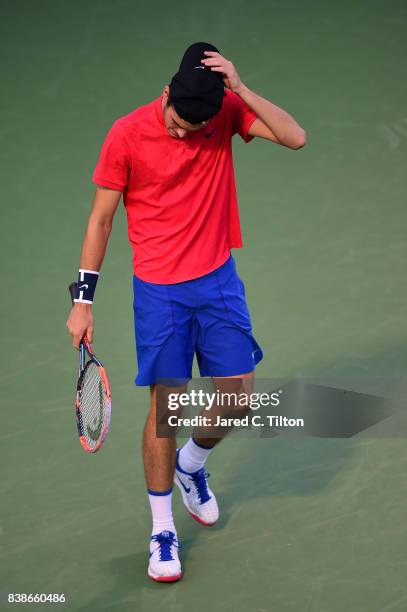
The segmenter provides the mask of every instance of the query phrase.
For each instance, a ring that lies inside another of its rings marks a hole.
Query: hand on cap
[[[215,72],[221,72],[222,74],[224,85],[232,91],[236,93],[242,88],[243,84],[232,62],[224,58],[220,53],[212,51],[203,51],[208,57],[200,61],[207,67],[210,67],[211,70]]]

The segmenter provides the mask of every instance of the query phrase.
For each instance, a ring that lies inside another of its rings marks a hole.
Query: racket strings
[[[104,420],[105,396],[104,387],[99,368],[94,361],[88,363],[84,372],[80,397],[80,417],[84,436],[85,435],[87,442],[91,447],[95,445],[100,436]]]

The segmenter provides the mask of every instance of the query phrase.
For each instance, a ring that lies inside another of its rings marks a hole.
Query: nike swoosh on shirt
[[[207,132],[203,135],[205,135],[205,138],[209,138],[216,130],[217,129],[216,127],[214,128],[209,132]]]
[[[79,286],[79,289],[85,288],[88,289],[88,285],[86,284]]]

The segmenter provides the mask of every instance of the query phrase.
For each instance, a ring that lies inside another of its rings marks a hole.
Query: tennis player
[[[234,378],[252,380],[256,364],[263,358],[262,350],[254,337],[243,284],[237,273],[231,249],[242,247],[232,154],[232,136],[238,133],[246,143],[256,136],[293,149],[300,149],[306,142],[305,132],[288,113],[251,90],[242,82],[232,62],[223,57],[214,45],[199,42],[191,45],[185,52],[178,71],[159,97],[114,122],[104,142],[93,176],[96,190],[81,253],[77,297],[66,324],[77,348],[85,331],[92,342],[93,330],[92,302],[100,268],[105,254],[114,215],[122,195],[127,214],[129,238],[133,253],[134,319],[138,366],[136,385],[150,386],[151,400],[143,435],[143,457],[152,521],[148,575],[158,581],[174,581],[181,578],[182,570],[178,553],[179,544],[172,514],[172,486],[178,484],[187,511],[203,525],[212,525],[218,520],[219,512],[215,496],[209,487],[204,465],[218,439],[190,438],[181,449],[176,449],[175,439],[156,437],[157,381],[163,378],[191,379],[193,358],[196,354],[201,376],[220,381]]]

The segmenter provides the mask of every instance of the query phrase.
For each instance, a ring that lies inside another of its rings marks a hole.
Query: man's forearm
[[[103,222],[97,219],[91,214],[89,220],[82,247],[80,259],[80,268],[90,270],[99,271],[105,255],[111,230],[111,223]]]
[[[111,223],[100,219],[93,213],[91,212],[82,246],[80,261],[80,268],[85,270],[94,271],[99,271],[104,258],[111,229]],[[73,347],[78,348],[85,332],[90,343],[92,343],[93,339],[93,322],[92,303],[74,302],[67,324],[69,330],[73,338]]]
[[[306,143],[306,133],[293,118],[285,111],[271,102],[252,91],[246,85],[242,84],[240,88],[235,91],[242,99],[272,131],[278,139],[280,143],[289,147],[299,147]]]

